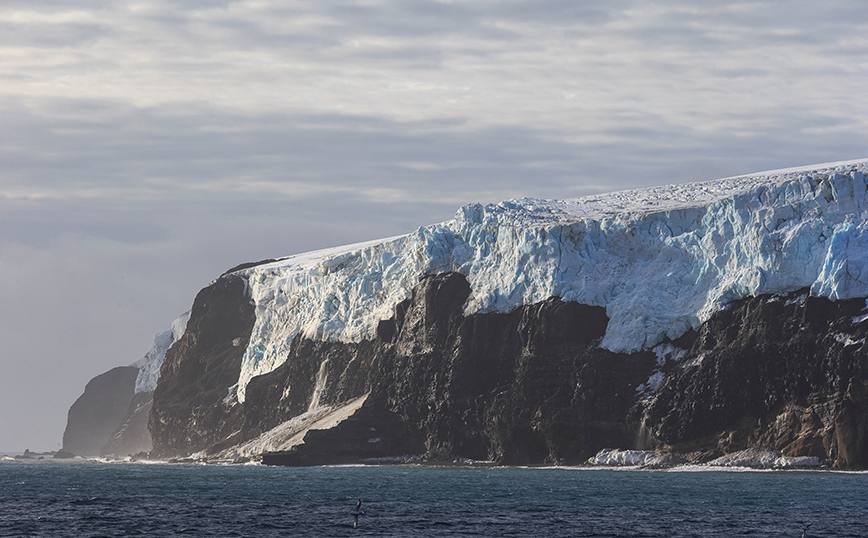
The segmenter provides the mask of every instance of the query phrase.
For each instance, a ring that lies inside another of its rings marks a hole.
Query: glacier
[[[156,388],[159,379],[160,371],[166,353],[171,346],[182,337],[186,330],[186,326],[192,312],[188,311],[174,320],[169,329],[155,335],[153,345],[145,356],[131,365],[139,368],[135,384],[135,394],[146,392],[153,392]]]
[[[717,180],[619,192],[562,200],[522,198],[486,205],[476,203],[462,206],[452,220],[423,227],[406,235],[291,256],[234,272],[247,281],[256,317],[236,388],[238,402],[244,402],[247,383],[255,376],[271,372],[285,361],[292,341],[298,334],[314,340],[353,342],[375,338],[378,321],[392,317],[395,305],[406,298],[422,276],[452,271],[464,274],[473,289],[464,307],[465,314],[504,312],[553,297],[605,308],[610,321],[600,346],[612,351],[629,353],[653,348],[665,340],[677,338],[735,300],[761,294],[779,294],[810,287],[811,294],[835,300],[868,296],[868,183],[868,159],[759,173]],[[142,386],[154,379],[153,372],[143,377]]]

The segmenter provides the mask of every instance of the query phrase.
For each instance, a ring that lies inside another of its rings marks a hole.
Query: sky
[[[665,0],[439,0],[240,0],[3,0],[0,11],[0,451],[60,449],[67,411],[93,376],[143,357],[157,334],[190,307],[198,289],[239,263],[404,233],[451,218],[461,205],[520,197],[567,198],[615,190],[712,179],[772,169],[868,157],[868,4],[864,0],[788,1]]]

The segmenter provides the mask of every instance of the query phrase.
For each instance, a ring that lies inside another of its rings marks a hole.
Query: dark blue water
[[[285,468],[240,466],[46,463],[0,463],[0,537],[69,537],[168,536],[211,537],[367,536],[722,537],[801,537],[804,526],[812,522],[807,537],[868,537],[868,475],[815,472],[657,472],[555,469],[445,469],[414,467],[357,467]],[[366,513],[357,530],[352,529],[351,511],[360,496]]]

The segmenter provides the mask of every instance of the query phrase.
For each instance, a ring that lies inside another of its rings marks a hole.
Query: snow
[[[139,367],[135,388],[135,393],[155,391],[160,374],[160,368],[164,360],[166,352],[184,333],[190,317],[189,311],[176,318],[172,323],[170,329],[157,334],[152,347],[143,358],[132,365]]]
[[[756,447],[725,455],[705,463],[688,467],[698,470],[702,468],[739,468],[762,469],[796,469],[817,468],[822,466],[822,462],[817,457],[809,456],[784,456],[780,451],[760,447]],[[635,450],[613,449],[609,448],[600,451],[588,460],[587,464],[597,466],[622,467],[674,467],[683,465],[687,461],[677,455],[671,454],[665,454],[644,450]]]
[[[706,465],[714,467],[743,467],[765,469],[816,468],[822,465],[818,457],[804,456],[790,457],[782,455],[779,451],[763,448],[752,448],[725,455],[708,462]]]
[[[214,459],[234,461],[255,458],[265,452],[284,451],[303,443],[303,439],[309,430],[324,430],[333,428],[354,414],[362,406],[368,394],[338,405],[330,406],[319,406],[293,418],[263,433],[259,437],[225,450],[213,456]]]
[[[851,335],[840,333],[834,335],[835,340],[844,345],[845,347],[853,345],[860,345],[864,344],[865,340],[864,338],[854,340]]]
[[[646,382],[637,386],[636,391],[641,393],[648,392],[654,393],[658,391],[662,386],[665,379],[665,374],[660,371],[656,371],[651,374]]]
[[[865,314],[865,315],[853,317],[851,320],[852,324],[860,324],[865,321],[868,320],[868,314]]]
[[[679,348],[670,343],[666,343],[655,346],[651,351],[654,352],[657,358],[656,368],[650,375],[647,381],[637,386],[636,391],[640,393],[645,393],[647,397],[658,391],[662,386],[666,376],[661,369],[669,361],[682,361],[687,354],[688,350]]]
[[[517,199],[489,205],[469,204],[459,209],[453,220],[423,227],[408,235],[302,254],[236,272],[247,278],[257,315],[238,381],[238,401],[243,403],[248,380],[273,370],[286,359],[292,339],[297,335],[319,340],[353,342],[374,338],[378,321],[392,317],[394,306],[407,297],[422,276],[454,270],[465,275],[473,289],[464,309],[466,314],[508,311],[553,297],[606,308],[610,321],[601,346],[617,353],[653,348],[667,337],[674,340],[734,300],[758,294],[781,294],[808,287],[813,295],[841,299],[868,296],[868,202],[866,198],[867,159],[768,172],[707,182],[619,192],[565,200]]]
[[[656,452],[644,450],[635,450],[613,449],[602,449],[587,461],[588,465],[605,466],[629,466],[652,467],[667,467],[677,465],[685,462],[685,460],[677,456],[669,454],[661,454]]]

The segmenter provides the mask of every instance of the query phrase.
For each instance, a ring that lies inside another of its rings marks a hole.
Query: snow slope
[[[211,455],[215,460],[236,461],[253,459],[261,455],[265,452],[286,451],[304,442],[304,436],[311,430],[324,430],[333,428],[354,414],[362,406],[368,394],[340,405],[332,406],[319,406],[289,420],[263,433],[258,437],[236,446],[231,447],[217,454]]]
[[[810,286],[812,294],[837,299],[868,296],[868,184],[868,159],[761,173],[712,181],[612,193],[565,200],[517,199],[490,205],[470,204],[460,208],[453,220],[424,227],[408,235],[298,255],[236,272],[248,279],[257,317],[239,378],[238,400],[243,403],[245,386],[252,377],[270,372],[284,361],[293,338],[298,334],[315,339],[350,342],[373,338],[378,321],[392,317],[394,305],[404,299],[423,275],[455,270],[466,276],[472,288],[464,313],[504,312],[557,295],[564,300],[605,307],[610,321],[602,346],[616,352],[634,352],[680,336],[735,299],[766,293],[783,293]]]

